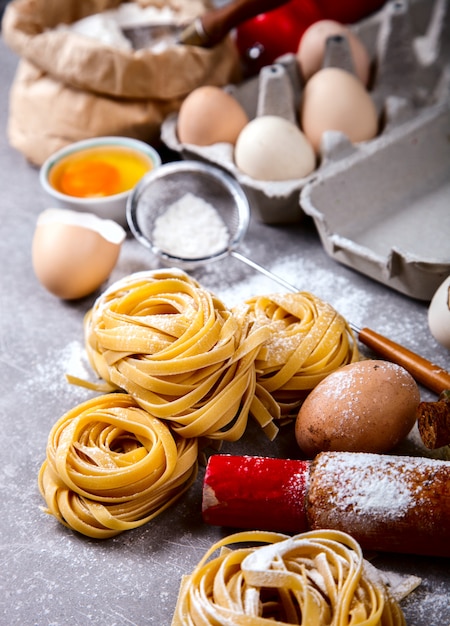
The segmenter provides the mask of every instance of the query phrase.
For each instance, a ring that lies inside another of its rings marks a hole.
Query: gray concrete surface
[[[8,96],[18,59],[0,40],[0,234],[0,371],[1,389],[0,412],[1,451],[0,458],[0,622],[1,626],[134,626],[170,625],[182,575],[189,573],[209,546],[228,530],[204,526],[200,515],[201,476],[181,501],[150,524],[107,541],[97,542],[71,532],[41,511],[43,503],[37,488],[37,473],[44,458],[48,432],[58,418],[93,393],[66,383],[65,374],[86,375],[83,347],[82,319],[97,294],[75,303],[62,302],[44,290],[35,279],[31,263],[31,244],[37,215],[50,204],[39,186],[38,171],[7,143]],[[287,280],[331,302],[355,324],[369,326],[449,369],[450,354],[433,340],[426,323],[426,304],[409,299],[327,258],[313,225],[307,220],[298,226],[272,227],[253,221],[240,251],[283,276]],[[448,559],[378,554],[373,563],[385,569],[422,576],[422,585],[401,604],[410,626],[450,626],[450,571]],[[280,290],[274,283],[231,258],[195,272],[195,276],[231,305],[246,296]],[[223,446],[224,452],[298,457],[290,426],[271,444],[252,426],[240,442]],[[136,242],[128,237],[111,280],[142,269],[157,267],[156,260]],[[401,450],[414,454],[424,454],[417,433],[411,434]],[[433,399],[434,395],[422,388],[422,399]]]

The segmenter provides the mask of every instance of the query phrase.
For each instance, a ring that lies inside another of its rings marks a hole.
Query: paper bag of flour
[[[141,17],[155,19],[156,25],[172,23],[177,28],[189,23],[210,7],[208,0],[138,0],[127,2],[111,0],[14,0],[6,8],[2,24],[2,36],[7,45],[19,55],[20,59],[10,93],[10,111],[8,123],[8,137],[11,145],[23,153],[30,162],[39,165],[53,152],[69,143],[94,136],[121,135],[140,139],[158,146],[161,124],[167,115],[177,110],[187,94],[200,85],[208,84],[221,86],[239,80],[239,56],[231,36],[210,50],[195,46],[176,45],[165,36],[138,50],[124,33],[139,27]]]

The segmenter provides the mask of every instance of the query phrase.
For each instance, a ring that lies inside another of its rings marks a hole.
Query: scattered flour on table
[[[417,316],[422,315],[424,332],[428,332],[425,309],[413,303],[408,312],[401,308],[397,308],[392,299],[392,291],[382,286],[373,293],[362,281],[360,285],[353,275],[340,274],[317,265],[314,259],[299,254],[276,259],[270,264],[266,266],[275,276],[279,276],[299,290],[309,292],[333,306],[337,311],[349,321],[361,327],[368,326],[387,337],[418,353],[423,352],[423,335],[417,332]],[[261,294],[268,294],[274,292],[286,292],[285,288],[278,283],[257,272],[242,281],[227,282],[220,263],[213,263],[208,268],[208,284],[213,277],[217,294],[229,306],[233,306],[248,298]],[[379,316],[381,327],[372,328],[374,312],[382,312]],[[432,345],[430,340],[430,354],[420,354],[426,358],[432,359]]]
[[[228,229],[217,211],[211,204],[191,193],[187,193],[169,206],[167,210],[156,219],[153,234],[153,243],[166,253],[186,259],[196,259],[210,256],[226,250],[229,239]]]
[[[93,374],[88,362],[83,344],[76,340],[72,340],[61,350],[54,350],[46,354],[45,358],[30,368],[30,376],[23,382],[30,391],[36,388],[42,389],[55,396],[72,391],[79,396],[81,388],[75,385],[71,385],[66,378],[67,373],[82,380],[88,380],[92,379]]]

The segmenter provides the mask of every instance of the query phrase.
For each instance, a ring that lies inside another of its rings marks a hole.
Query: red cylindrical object
[[[450,462],[433,459],[360,453],[322,452],[312,462],[244,456],[213,455],[209,460],[204,479],[203,516],[205,521],[211,524],[241,528],[299,533],[309,529],[329,529],[340,530],[353,536],[364,549],[434,556],[450,557]]]
[[[218,454],[210,457],[204,478],[202,507],[204,520],[210,524],[262,530],[277,530],[281,532],[301,532],[307,528],[305,500],[306,496],[310,462],[261,457],[222,455]]]

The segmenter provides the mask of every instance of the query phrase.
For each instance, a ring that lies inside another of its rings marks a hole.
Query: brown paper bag
[[[61,24],[69,24],[89,15],[117,7],[121,0],[13,0],[6,9],[2,24],[2,35],[7,45],[21,57],[10,92],[10,110],[8,124],[8,137],[11,145],[20,151],[34,164],[41,165],[51,153],[69,143],[94,136],[121,135],[140,139],[158,146],[161,124],[167,115],[178,109],[183,99],[195,88],[203,84],[222,85],[239,80],[239,56],[231,37],[212,49],[178,45],[155,52],[150,48],[129,51],[106,45],[95,39],[56,27]],[[135,0],[156,7],[171,6],[181,23],[188,23],[210,6],[205,0]]]

